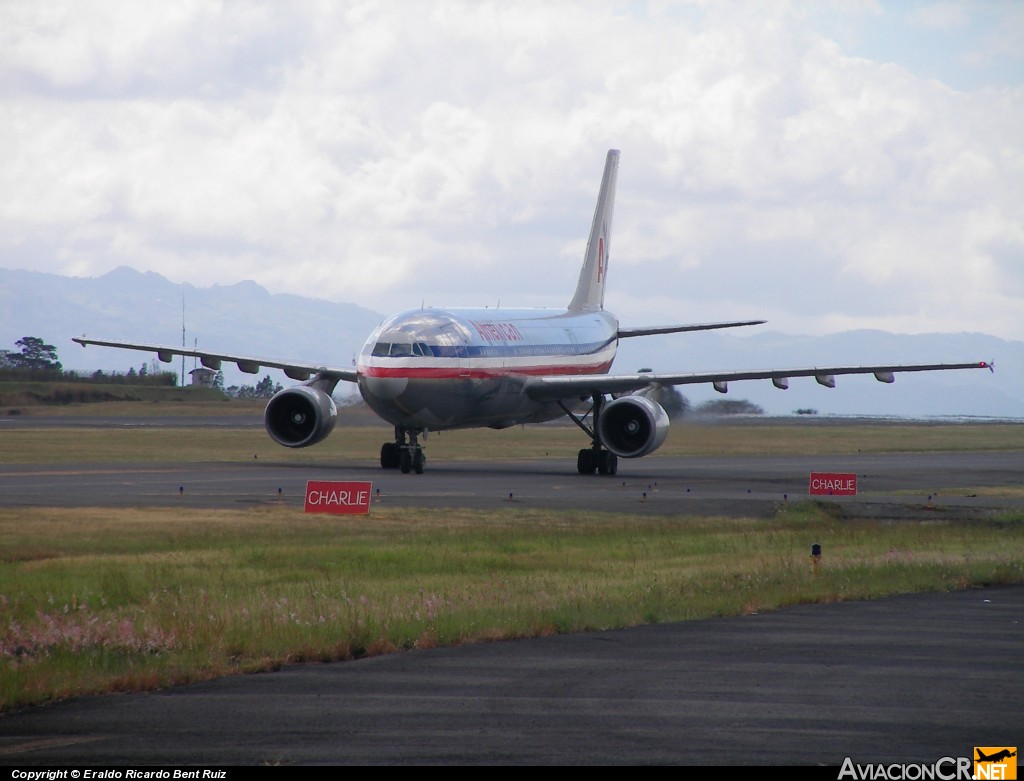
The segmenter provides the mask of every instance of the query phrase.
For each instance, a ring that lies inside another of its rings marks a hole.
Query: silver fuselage
[[[532,400],[524,390],[531,377],[607,373],[617,352],[617,319],[605,311],[578,312],[544,309],[498,309],[424,309],[401,313],[383,322],[369,337],[357,361],[358,387],[367,404],[381,417],[399,427],[437,430],[485,426],[496,428],[555,419],[565,414],[556,402]]]

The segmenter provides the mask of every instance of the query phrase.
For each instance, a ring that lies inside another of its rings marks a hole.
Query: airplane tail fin
[[[604,293],[610,249],[610,241],[619,156],[619,150],[609,150],[607,157],[592,226],[582,269],[574,296],[568,307],[569,311],[591,311],[603,309]]]

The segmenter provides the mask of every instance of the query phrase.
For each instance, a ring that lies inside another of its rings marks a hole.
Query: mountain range
[[[80,371],[126,371],[151,362],[153,355],[96,347],[82,348],[70,340],[74,336],[182,345],[189,346],[268,358],[350,365],[366,338],[385,316],[358,305],[269,292],[252,281],[203,288],[171,282],[159,274],[120,267],[98,278],[70,277],[24,270],[0,269],[0,349],[14,350],[17,339],[36,335],[56,347],[64,368]],[[802,408],[830,415],[887,415],[903,417],[958,416],[1024,418],[1024,343],[979,333],[940,333],[911,335],[862,330],[819,336],[787,335],[763,327],[623,339],[613,371],[630,372],[643,368],[657,372],[704,371],[853,364],[995,361],[996,372],[966,371],[898,375],[891,386],[870,377],[836,377],[836,389],[825,389],[810,379],[795,379],[784,392],[763,381],[732,383],[727,398],[750,400],[772,415],[786,415]],[[282,373],[269,370],[254,378],[225,364],[225,384],[253,384],[267,372],[279,383],[290,384]],[[708,384],[679,388],[693,404],[721,397]],[[180,373],[180,359],[167,368]],[[185,361],[185,372],[195,367],[192,360]]]

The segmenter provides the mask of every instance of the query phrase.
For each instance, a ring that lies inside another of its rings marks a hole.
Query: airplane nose
[[[367,392],[376,398],[383,400],[393,400],[400,396],[406,389],[408,385],[408,378],[402,377],[369,377],[364,379]]]

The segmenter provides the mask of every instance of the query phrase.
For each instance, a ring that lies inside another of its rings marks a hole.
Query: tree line
[[[177,386],[178,376],[177,372],[162,370],[155,359],[137,369],[133,367],[124,372],[97,370],[91,372],[65,371],[59,359],[56,347],[39,337],[25,336],[15,342],[15,350],[0,350],[0,379],[7,381],[50,381],[153,386]],[[214,386],[229,396],[240,398],[269,398],[282,389],[280,384],[274,382],[268,375],[254,385],[235,385],[225,388],[223,382],[223,373],[218,371]]]
[[[0,350],[0,378],[6,381],[51,381],[154,386],[176,386],[178,377],[174,372],[162,371],[154,361],[152,366],[144,364],[137,370],[133,367],[124,372],[98,370],[91,372],[65,371],[59,359],[56,347],[39,337],[25,336],[15,342],[16,350]]]

